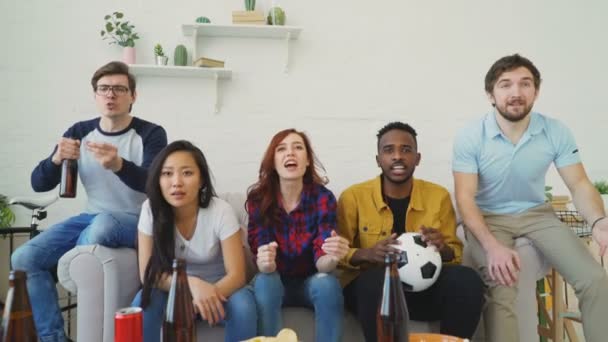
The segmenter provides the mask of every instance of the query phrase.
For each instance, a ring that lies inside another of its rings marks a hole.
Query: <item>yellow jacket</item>
[[[381,188],[381,175],[371,180],[351,186],[342,193],[338,202],[338,215],[337,219],[339,234],[347,239],[351,247],[347,255],[341,262],[338,269],[338,273],[342,286],[345,286],[358,276],[360,268],[364,269],[370,265],[352,266],[350,260],[357,249],[362,248],[371,248],[379,241],[387,238],[391,233],[393,225],[393,216],[389,207],[384,201]],[[448,191],[442,186],[422,180],[414,179],[412,191],[406,217],[405,232],[419,232],[420,226],[432,227],[440,230],[444,236],[446,243],[454,250],[455,258],[449,263],[460,263],[462,254],[462,243],[456,236],[456,223],[455,212]]]

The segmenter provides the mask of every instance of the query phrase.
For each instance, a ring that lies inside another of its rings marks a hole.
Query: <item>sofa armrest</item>
[[[129,306],[140,286],[136,250],[128,248],[113,249],[98,245],[77,246],[61,257],[58,266],[58,276],[60,284],[69,291],[77,294],[77,340],[95,342],[100,341],[110,342],[114,340],[114,315],[118,308]]]

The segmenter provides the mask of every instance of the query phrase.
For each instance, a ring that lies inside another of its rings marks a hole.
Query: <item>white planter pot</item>
[[[155,57],[156,65],[167,65],[168,59],[168,57],[166,56],[157,56]]]

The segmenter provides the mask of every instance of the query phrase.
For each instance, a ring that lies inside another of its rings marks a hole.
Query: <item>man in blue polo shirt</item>
[[[514,304],[517,292],[517,281],[520,259],[514,248],[514,238],[521,236],[527,236],[572,287],[578,296],[586,340],[592,342],[604,341],[608,331],[605,321],[608,316],[608,278],[605,272],[571,230],[557,218],[551,206],[544,201],[545,174],[553,162],[571,193],[574,203],[581,214],[592,226],[593,236],[603,254],[608,244],[608,223],[601,198],[588,178],[581,162],[578,148],[569,129],[556,120],[532,111],[533,104],[537,97],[541,80],[539,71],[529,60],[516,54],[501,58],[492,65],[485,78],[485,91],[495,110],[459,131],[454,146],[453,167],[457,204],[467,229],[467,238],[472,250],[474,260],[488,287],[485,323],[489,342],[519,341],[517,322]]]
[[[28,288],[36,327],[40,341],[65,341],[63,320],[57,300],[57,292],[51,272],[61,256],[76,245],[89,244],[99,244],[111,247],[135,247],[138,218],[142,203],[145,199],[145,185],[149,166],[159,151],[167,145],[166,131],[160,126],[131,115],[131,109],[136,99],[136,83],[126,64],[119,62],[111,62],[98,69],[93,75],[91,83],[100,116],[90,120],[77,122],[64,133],[50,155],[41,161],[33,171],[31,177],[32,188],[37,192],[53,190],[60,181],[62,159],[74,159],[78,161],[79,178],[86,191],[87,205],[83,213],[56,224],[26,243],[14,252],[11,258],[13,268],[26,271]]]

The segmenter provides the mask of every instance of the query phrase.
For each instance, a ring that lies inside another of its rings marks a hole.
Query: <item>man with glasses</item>
[[[91,81],[100,117],[74,124],[61,137],[50,156],[40,162],[30,175],[33,190],[39,192],[53,190],[60,182],[62,160],[67,159],[77,160],[79,177],[87,193],[87,204],[84,212],[52,226],[16,250],[11,257],[12,268],[27,271],[27,285],[33,309],[35,323],[40,341],[66,341],[63,326],[63,320],[57,300],[57,293],[52,273],[60,257],[76,245],[99,244],[110,247],[135,247],[138,217],[141,205],[145,198],[145,188],[147,169],[158,152],[167,145],[166,132],[162,127],[131,115],[131,110],[137,96],[135,79],[125,63],[111,62],[101,67],[94,74]]]

